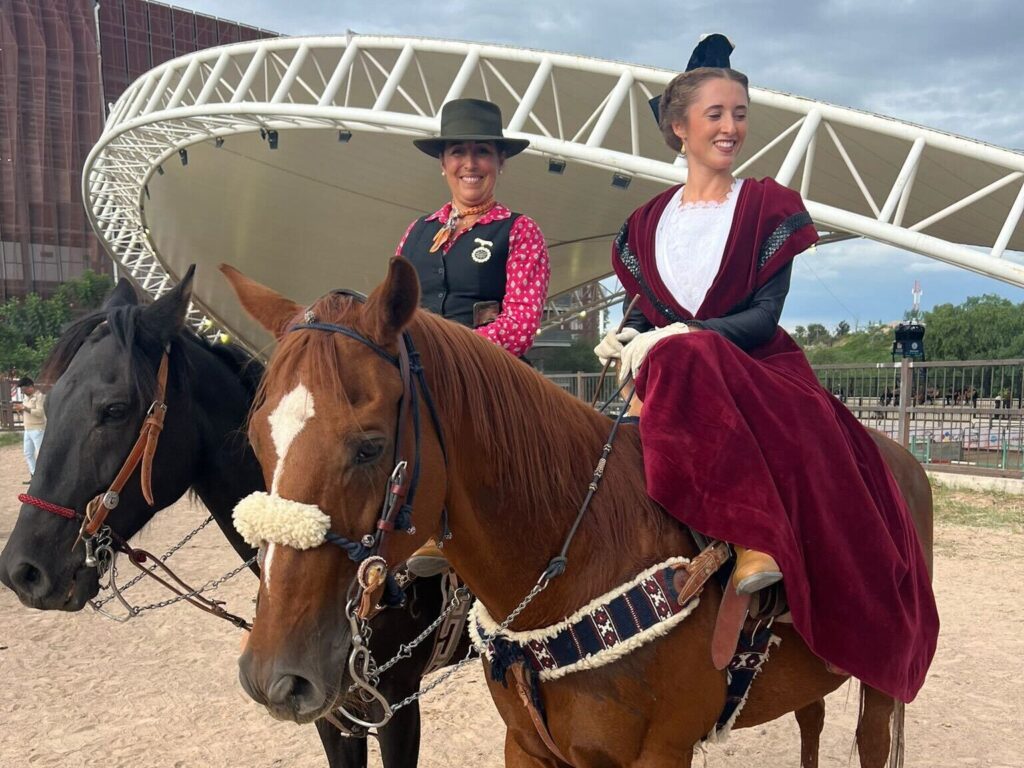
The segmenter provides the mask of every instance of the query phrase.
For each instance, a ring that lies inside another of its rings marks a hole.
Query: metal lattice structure
[[[86,162],[83,189],[88,215],[114,260],[144,289],[159,296],[191,260],[200,262],[195,322],[205,313],[249,342],[259,336],[208,270],[208,264],[232,259],[256,277],[292,294],[318,295],[344,275],[352,288],[371,288],[383,273],[383,261],[406,224],[440,194],[435,170],[409,147],[408,137],[436,133],[441,105],[454,98],[476,95],[499,103],[507,120],[506,135],[529,139],[532,146],[502,183],[501,198],[535,216],[548,238],[552,257],[552,294],[568,293],[609,273],[608,242],[628,212],[668,184],[685,181],[685,163],[666,148],[646,103],[676,74],[671,71],[540,51],[417,38],[351,36],[263,40],[201,51],[157,67],[134,83],[112,107],[103,135]],[[751,91],[751,128],[736,174],[771,177],[800,190],[818,227],[838,237],[863,236],[1024,287],[1024,267],[1004,255],[1024,248],[1024,154],[883,117],[754,87]],[[300,260],[281,252],[307,244]]]

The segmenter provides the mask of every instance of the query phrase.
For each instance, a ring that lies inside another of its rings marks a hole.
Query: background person
[[[24,435],[23,439],[24,453],[30,476],[30,480],[35,471],[37,456],[41,445],[46,424],[46,420],[44,407],[45,395],[37,389],[32,379],[28,377],[22,377],[17,383],[23,395],[22,402],[13,404],[14,411],[22,414],[23,419]]]

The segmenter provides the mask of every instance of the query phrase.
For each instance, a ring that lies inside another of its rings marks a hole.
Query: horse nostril
[[[325,698],[316,685],[304,677],[287,674],[279,677],[270,685],[267,691],[268,704],[275,709],[284,710],[301,717],[317,711],[322,707]]]
[[[47,580],[42,572],[31,562],[23,561],[14,568],[11,577],[12,584],[17,592],[33,596],[39,596],[46,593],[48,586]]]
[[[288,704],[297,683],[297,678],[292,675],[282,675],[272,683],[267,692],[269,702],[273,705],[280,706]]]

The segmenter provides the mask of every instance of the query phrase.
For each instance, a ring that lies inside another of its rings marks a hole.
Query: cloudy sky
[[[428,4],[414,0],[360,3],[312,0],[178,0],[184,7],[292,35],[344,33],[347,29],[366,34],[402,34],[506,44],[599,57],[668,68],[681,69],[701,32],[723,31],[737,46],[732,63],[749,75],[754,85],[884,114],[1003,146],[1024,150],[1024,44],[1024,3],[1016,0],[830,0],[800,2],[793,0],[520,0],[504,3],[472,3],[456,0]],[[853,241],[820,248],[813,258],[798,259],[783,324],[886,321],[899,318],[910,305],[914,280],[922,282],[924,308],[984,293],[996,293],[1022,303],[1024,290],[868,241]]]

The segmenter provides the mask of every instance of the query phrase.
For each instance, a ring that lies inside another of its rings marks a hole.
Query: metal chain
[[[215,519],[212,515],[168,550],[161,558],[165,562]],[[122,595],[142,580],[146,574],[141,571],[122,587],[118,588]],[[92,607],[97,611],[109,602],[115,599],[116,595],[112,594],[102,599],[92,601]],[[151,572],[155,571],[157,566],[153,565],[147,569]],[[101,590],[107,590],[110,588],[109,584],[101,587]],[[116,566],[112,564],[111,568],[116,570]]]
[[[256,561],[256,555],[220,578],[211,581],[201,587],[190,592],[181,594],[169,599],[141,607],[137,606],[132,608],[133,615],[137,616],[145,611],[169,606],[183,600],[202,595],[206,592],[215,590],[238,574],[250,568]]]
[[[549,584],[551,580],[546,569],[531,590],[505,620],[501,622],[493,633],[489,635],[485,634],[480,638],[480,644],[485,645],[489,643],[506,630],[526,608]],[[444,673],[425,687],[413,693],[392,707],[392,713],[416,701],[447,680],[465,665],[477,659],[475,655],[476,644],[471,642],[471,647],[466,656],[456,664],[452,666]]]
[[[415,638],[407,644],[402,644],[394,657],[375,669],[373,677],[377,678],[400,661],[411,657],[414,650],[430,636],[431,636],[449,615],[464,602],[469,600],[472,596],[467,587],[461,585],[455,591],[448,605],[431,624],[427,627]],[[368,644],[369,637],[364,634],[364,638]]]

